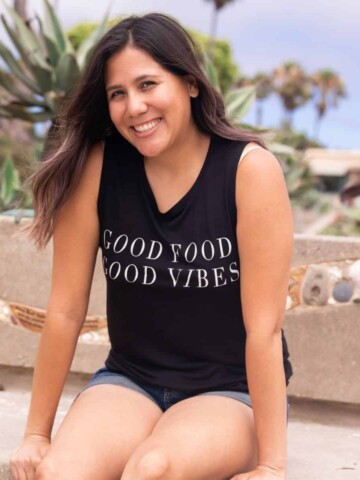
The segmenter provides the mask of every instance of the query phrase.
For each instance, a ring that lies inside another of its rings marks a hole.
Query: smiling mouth
[[[161,121],[161,118],[158,118],[142,124],[141,125],[131,126],[132,129],[139,133],[143,133],[148,132],[155,128]]]

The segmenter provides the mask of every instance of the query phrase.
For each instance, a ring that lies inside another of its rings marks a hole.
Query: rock
[[[343,273],[341,268],[337,266],[330,266],[329,268],[328,266],[328,271],[333,281],[337,281],[342,279],[343,277]]]
[[[347,278],[351,279],[360,290],[360,260],[356,260],[353,264],[346,268],[345,272],[344,273],[344,277]]]
[[[345,303],[350,301],[352,296],[353,296],[354,288],[352,283],[344,280],[337,282],[334,286],[332,295],[333,297],[336,301],[341,303]]]
[[[293,303],[291,298],[290,295],[287,295],[286,301],[286,305],[285,309],[288,310],[289,310],[293,307],[292,306]]]
[[[314,305],[318,306],[322,305],[326,305],[330,296],[330,275],[328,271],[325,267],[312,265],[309,268],[305,276],[302,284],[301,293],[302,302],[308,305]]]

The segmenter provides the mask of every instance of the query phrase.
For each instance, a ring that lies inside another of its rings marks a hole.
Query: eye
[[[123,95],[124,92],[120,90],[116,90],[112,92],[110,96],[110,99],[112,99]]]
[[[152,86],[153,85],[155,85],[155,82],[153,81],[147,80],[149,81],[145,81],[140,84],[140,85],[142,89],[146,89]]]

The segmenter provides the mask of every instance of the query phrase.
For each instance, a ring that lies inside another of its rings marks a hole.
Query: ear
[[[199,95],[199,90],[196,79],[191,75],[186,75],[186,79],[189,93],[190,97],[195,98]]]

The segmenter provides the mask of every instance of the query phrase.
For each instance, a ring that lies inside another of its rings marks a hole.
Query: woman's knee
[[[58,467],[55,462],[54,462],[46,455],[42,460],[36,469],[35,480],[60,480],[61,477],[59,471]]]
[[[144,480],[161,480],[171,478],[171,462],[166,452],[158,446],[144,451],[135,451],[133,455],[130,458],[124,470],[121,480],[128,480],[136,478]],[[142,450],[142,445],[140,445],[140,450]]]
[[[67,480],[71,479],[82,480],[89,480],[89,471],[81,467],[81,460],[79,463],[79,458],[73,461],[69,458],[62,458],[58,456],[46,455],[42,460],[36,470],[35,480]]]
[[[79,480],[93,478],[104,480],[118,478],[135,450],[150,435],[153,428],[162,413],[160,409],[146,397],[131,390],[112,385],[100,385],[91,387],[81,394],[72,406],[59,428],[47,453],[40,464],[37,480],[53,480],[74,479]]]

